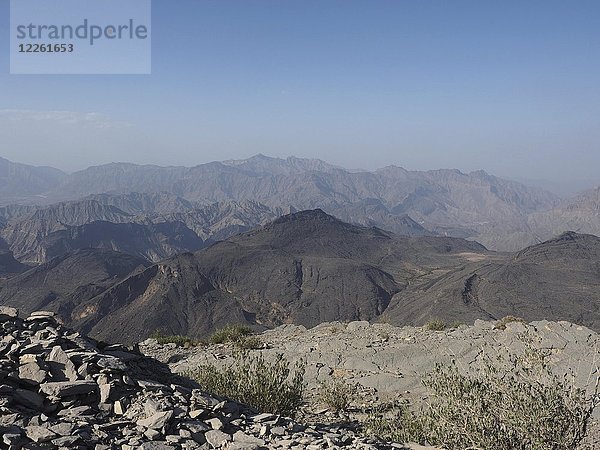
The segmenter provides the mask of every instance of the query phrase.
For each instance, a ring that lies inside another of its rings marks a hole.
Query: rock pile
[[[0,447],[10,449],[92,449],[96,450],[173,449],[248,449],[273,448],[314,450],[339,447],[360,449],[403,448],[395,444],[389,445],[369,440],[341,426],[305,426],[283,417],[259,413],[236,403],[210,396],[169,372],[166,366],[142,354],[134,348],[98,343],[60,325],[51,312],[36,312],[22,320],[14,308],[0,306]]]

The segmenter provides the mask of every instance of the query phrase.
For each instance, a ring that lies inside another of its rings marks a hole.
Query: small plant
[[[348,410],[352,401],[358,397],[358,392],[356,386],[352,386],[345,382],[340,377],[335,377],[327,382],[319,382],[319,397],[322,403],[337,412],[342,412]]]
[[[550,370],[547,353],[527,345],[523,354],[493,361],[486,356],[479,371],[469,374],[461,373],[455,365],[437,365],[435,369],[423,382],[430,393],[429,401],[419,411],[411,411],[404,405],[397,407],[391,416],[382,414],[372,415],[366,423],[366,430],[381,437],[401,442],[411,441],[452,450],[466,449],[501,450],[576,450],[585,437],[593,411],[600,403],[597,379],[593,394],[587,396],[583,390],[574,387],[567,381],[567,377],[559,377]]]
[[[211,343],[216,344],[235,343],[243,338],[252,334],[252,330],[248,327],[243,325],[228,325],[214,332],[209,339]]]
[[[401,443],[404,442],[422,442],[424,435],[421,422],[416,415],[409,410],[408,403],[399,401],[395,401],[391,403],[380,405],[371,411],[363,425],[364,433],[370,436],[375,436],[389,441]]]
[[[210,343],[219,344],[231,343],[241,350],[248,350],[259,349],[263,347],[262,341],[257,336],[251,336],[252,331],[249,327],[242,325],[228,325],[216,331],[210,338]]]
[[[224,368],[219,368],[214,365],[203,365],[191,376],[208,392],[234,400],[252,407],[262,412],[293,416],[303,402],[305,364],[301,362],[295,364],[294,371],[290,370],[290,363],[279,353],[273,362],[266,361],[262,354],[251,356],[247,353],[240,353],[231,366]]]
[[[453,321],[450,326],[450,328],[455,329],[456,329],[462,326],[462,325],[466,325],[463,322],[459,321]]]
[[[161,345],[173,343],[179,346],[186,347],[197,346],[200,342],[188,336],[178,335],[167,335],[162,333],[162,332],[158,330],[153,333],[150,337],[156,340]]]
[[[513,322],[526,323],[525,320],[519,317],[518,317],[510,315],[506,316],[500,320],[495,324],[494,329],[501,330],[505,330],[508,324]]]
[[[425,328],[430,331],[443,331],[447,328],[447,324],[443,320],[437,319],[433,319],[435,320],[431,320],[426,323]]]
[[[234,343],[238,349],[243,350],[255,350],[260,349],[264,347],[264,345],[260,338],[256,336],[248,336],[242,338],[238,340]]]

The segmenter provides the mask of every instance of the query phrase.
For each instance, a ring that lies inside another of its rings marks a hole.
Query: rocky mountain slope
[[[131,215],[147,214],[149,209],[158,215],[184,214],[193,209],[217,202],[258,202],[276,213],[318,208],[345,220],[364,225],[374,225],[398,233],[437,234],[474,239],[490,248],[513,251],[551,237],[546,233],[548,219],[536,218],[536,214],[552,210],[560,202],[555,196],[547,192],[493,176],[481,171],[466,174],[456,170],[412,171],[393,166],[374,171],[348,171],[320,161],[297,158],[279,159],[259,155],[246,160],[209,163],[190,168],[180,167],[139,166],[131,164],[112,164],[90,168],[70,175],[44,193],[45,199],[31,196],[30,201],[51,203],[62,200],[76,200],[86,196],[105,204],[111,204]],[[595,233],[598,216],[582,211],[577,231]],[[573,228],[570,222],[555,214],[552,231],[562,232]],[[264,223],[264,215],[258,212],[252,216],[253,225]]]
[[[14,163],[4,158],[0,157],[0,196],[3,202],[9,203],[24,200],[30,200],[34,196],[40,196],[59,187],[67,179],[67,175],[60,170],[48,167],[38,167],[22,164]]]
[[[266,225],[232,237],[194,253],[186,253],[149,265],[139,258],[117,253],[90,249],[64,255],[0,284],[0,304],[15,305],[27,312],[42,308],[59,312],[66,322],[96,337],[125,342],[137,342],[157,329],[169,334],[187,334],[201,337],[228,323],[245,323],[260,329],[291,323],[313,326],[331,320],[384,320],[397,325],[420,325],[434,318],[471,323],[476,319],[496,319],[511,314],[530,320],[542,319],[569,320],[600,330],[600,312],[597,301],[600,294],[600,237],[570,233],[515,253],[495,253],[474,242],[461,239],[431,236],[409,237],[345,223],[319,210],[310,210],[284,216]],[[117,273],[107,268],[116,265],[106,261],[119,261]]]
[[[481,245],[460,239],[437,237],[402,237],[373,228],[365,228],[344,223],[318,210],[287,215],[265,226],[215,244],[194,254],[182,254],[126,276],[125,270],[110,284],[103,262],[105,254],[90,250],[55,259],[6,283],[0,289],[0,304],[15,305],[27,312],[41,308],[59,311],[66,322],[103,339],[136,342],[159,328],[169,333],[205,336],[216,328],[231,322],[249,323],[260,328],[290,322],[314,325],[325,320],[375,319],[386,309],[393,295],[406,288],[411,279],[445,267],[448,271],[459,262],[467,262],[470,255],[487,253]],[[78,264],[78,270],[68,274],[60,295],[52,295],[47,292],[50,279],[60,285],[64,271],[54,269],[64,264]],[[130,259],[130,271],[140,264],[140,260]],[[125,255],[111,253],[111,258],[121,259]],[[40,279],[44,288],[38,292]]]
[[[85,300],[95,297],[137,270],[142,270],[148,265],[147,260],[109,250],[85,249],[63,255],[11,278],[0,285],[0,304],[20,308],[28,313],[40,309],[49,309],[55,311],[68,318],[72,309]]]
[[[570,232],[549,241],[529,247],[517,253],[500,256],[476,258],[470,263],[436,277],[424,284],[414,284],[393,298],[383,318],[394,323],[422,324],[434,317],[438,317],[447,321],[459,321],[470,323],[477,318],[498,319],[507,315],[516,315],[531,320],[566,320],[587,326],[595,330],[600,330],[600,238],[592,235],[583,235]]]
[[[71,314],[82,319],[73,323],[76,327],[102,339],[120,339],[125,342],[135,342],[157,328],[169,334],[190,334],[203,337],[224,324],[237,322],[266,327],[288,322],[310,325],[334,319],[374,319],[384,311],[393,295],[407,286],[408,280],[426,270],[456,263],[457,254],[486,251],[478,244],[456,239],[431,237],[413,238],[400,237],[377,229],[362,228],[344,223],[316,209],[285,216],[261,228],[233,237],[194,254],[184,254],[153,266],[125,280],[98,296],[78,306]]]
[[[12,276],[23,272],[29,268],[29,267],[17,261],[13,256],[12,252],[4,250],[0,250],[0,281],[4,278]]]

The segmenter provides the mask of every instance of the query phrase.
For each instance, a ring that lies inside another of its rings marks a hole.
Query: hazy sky
[[[600,162],[600,1],[378,0],[153,0],[153,75],[144,76],[9,76],[8,39],[8,0],[0,2],[0,64],[0,156],[20,162],[52,165],[68,170],[114,161],[192,165],[217,159],[243,158],[260,152],[273,156],[317,157],[350,168],[372,168],[393,164],[411,169],[456,168],[467,171],[482,168],[493,173],[517,178],[598,181]]]

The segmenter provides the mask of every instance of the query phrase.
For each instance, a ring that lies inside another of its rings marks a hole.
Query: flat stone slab
[[[57,437],[57,435],[45,427],[39,426],[29,426],[25,428],[25,432],[28,437],[35,442],[38,443],[50,441],[52,439]]]
[[[78,377],[76,369],[66,352],[64,352],[60,346],[54,346],[51,351],[46,360],[50,367],[53,379],[57,381],[76,381]]]
[[[39,363],[35,362],[31,362],[20,366],[19,369],[19,377],[23,380],[29,383],[37,385],[43,382],[47,375],[46,371],[42,369]]]
[[[178,448],[180,448],[174,444],[170,444],[163,442],[147,442],[142,444],[139,448],[142,450],[174,450]]]
[[[173,415],[173,411],[165,411],[163,412],[158,412],[149,417],[145,419],[139,420],[137,421],[137,425],[152,429],[158,430],[162,428],[166,425]]]
[[[55,382],[42,384],[39,390],[47,395],[61,398],[66,397],[80,395],[85,395],[94,392],[99,386],[93,381],[81,380],[83,381],[65,382]]]
[[[219,430],[213,430],[206,432],[205,436],[206,442],[214,448],[218,448],[224,446],[228,442],[229,442],[233,439],[230,435]]]

